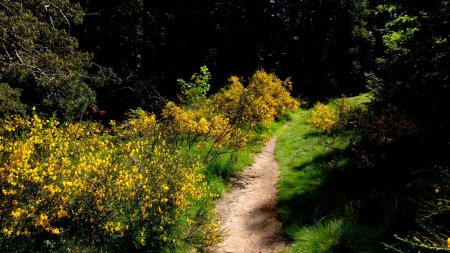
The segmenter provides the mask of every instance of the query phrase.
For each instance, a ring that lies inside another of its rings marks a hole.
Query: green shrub
[[[12,88],[7,84],[5,83],[0,83],[0,116],[6,115],[17,114],[21,114],[25,113],[25,109],[26,107],[25,105],[21,103],[20,98],[21,94],[21,90]]]

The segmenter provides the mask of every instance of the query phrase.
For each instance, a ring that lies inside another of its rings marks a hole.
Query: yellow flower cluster
[[[225,89],[214,95],[211,100],[211,106],[217,111],[222,113],[228,117],[230,121],[239,126],[251,127],[252,128],[260,124],[267,126],[276,118],[282,117],[290,110],[294,110],[299,106],[299,102],[291,97],[290,93],[292,84],[289,79],[282,81],[273,73],[268,73],[263,70],[258,70],[252,76],[247,87],[243,86],[239,79],[235,76],[229,77],[230,85]]]
[[[335,127],[338,122],[338,118],[328,106],[318,102],[314,107],[312,112],[312,116],[309,122],[318,128],[322,130],[327,132],[331,132]]]
[[[211,127],[211,123],[204,117],[208,114],[204,114],[203,110],[199,109],[195,110],[191,110],[186,107],[181,107],[172,102],[168,102],[162,113],[165,118],[168,119],[172,129],[181,133],[193,135],[204,135],[209,133]]]
[[[252,132],[250,131],[242,131],[238,126],[230,124],[230,119],[223,114],[212,111],[209,106],[204,106],[193,109],[183,106],[179,106],[172,102],[168,102],[162,113],[166,120],[168,125],[168,129],[180,135],[181,138],[185,138],[189,143],[196,142],[197,146],[201,146],[207,142],[212,141],[214,148],[232,147],[238,149],[243,147],[248,139],[251,138]],[[206,101],[204,105],[208,105],[210,101]]]
[[[177,244],[184,243],[207,246],[218,242],[221,238],[219,224],[211,220],[213,213],[207,210],[196,210],[201,206],[210,206],[208,201],[218,197],[210,191],[202,173],[203,167],[199,157],[193,156],[178,145],[180,139],[199,148],[206,147],[212,159],[224,149],[240,149],[251,139],[255,137],[253,133],[257,126],[266,126],[276,118],[297,107],[299,103],[289,95],[290,81],[283,82],[274,75],[260,70],[253,75],[247,87],[243,86],[237,77],[230,77],[230,86],[210,97],[203,98],[197,104],[181,105],[169,102],[162,112],[162,120],[158,120],[156,116],[139,109],[129,113],[129,119],[119,124],[112,122],[109,129],[100,124],[87,122],[61,123],[55,119],[43,119],[36,115],[29,117],[12,116],[0,122],[0,216],[2,220],[0,227],[0,240],[23,238],[32,236],[49,237],[63,237],[79,230],[90,240],[124,238],[132,238],[136,248],[144,247],[157,251],[163,247],[176,248]],[[262,134],[261,139],[269,138]]]
[[[269,74],[262,70],[258,70],[250,79],[248,87],[244,87],[237,77],[233,76],[229,79],[230,83],[228,87],[194,105],[177,105],[172,102],[168,102],[162,114],[169,123],[171,129],[190,140],[194,139],[198,142],[198,137],[203,137],[203,141],[212,141],[214,148],[219,149],[228,148],[241,149],[253,136],[253,129],[261,125],[266,127],[277,118],[281,117],[286,114],[288,110],[294,110],[299,104],[298,100],[293,99],[290,95],[291,84],[289,80],[283,82],[273,74]]]
[[[131,117],[123,124],[117,126],[115,122],[111,122],[115,133],[120,137],[147,136],[155,136],[160,128],[160,124],[157,122],[156,115],[152,113],[148,113],[141,109],[138,109],[133,111],[127,116]]]
[[[155,130],[159,127],[154,115],[139,111],[138,116],[108,130],[97,124],[89,123],[61,124],[55,119],[44,120],[35,115],[29,118],[15,117],[5,119],[0,128],[0,196],[1,237],[13,237],[43,235],[63,235],[77,224],[98,234],[111,237],[133,236],[136,245],[143,245],[150,241],[156,246],[159,239],[162,243],[167,244],[166,239],[176,243],[175,236],[171,232],[174,226],[190,226],[187,222],[180,224],[191,203],[210,198],[204,176],[199,173],[201,166],[198,161],[185,161],[179,151],[165,142]]]
[[[356,123],[364,119],[364,115],[367,109],[365,105],[370,100],[370,96],[366,95],[362,95],[357,97],[351,98],[340,98],[331,100],[327,105],[319,102],[313,107],[312,112],[312,116],[309,122],[315,126],[323,131],[327,132],[338,131],[342,131],[350,127],[354,127]]]

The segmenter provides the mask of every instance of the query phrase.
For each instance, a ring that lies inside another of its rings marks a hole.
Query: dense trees
[[[157,93],[173,98],[179,89],[176,79],[186,78],[201,65],[207,65],[213,74],[212,91],[226,83],[229,73],[247,76],[255,69],[262,67],[293,78],[295,92],[314,99],[336,95],[359,93],[369,83],[378,96],[389,103],[395,98],[397,103],[422,105],[431,96],[437,95],[441,98],[447,95],[448,70],[444,67],[448,62],[448,1],[407,3],[393,0],[378,2],[366,0],[351,1],[347,0],[300,1],[272,0],[254,2],[246,0],[185,1],[179,0],[159,1],[128,0],[124,1],[59,1],[3,1],[1,7],[2,37],[2,62],[1,81],[11,94],[23,91],[18,102],[35,105],[67,115],[74,115],[95,101],[96,95],[100,107],[107,108],[111,115],[139,106],[150,107]],[[435,100],[436,104],[427,108],[415,108],[411,110],[425,116],[442,114],[435,108],[445,108],[444,99]],[[119,78],[99,66],[112,68]],[[97,76],[98,68],[102,77]]]
[[[431,3],[420,1],[412,3],[405,3],[401,1],[386,1],[386,4],[377,6],[376,13],[377,17],[385,21],[377,24],[385,49],[377,60],[379,65],[375,71],[380,79],[372,87],[375,91],[382,104],[391,104],[402,109],[411,118],[418,120],[422,124],[433,125],[441,127],[446,124],[443,115],[448,115],[449,111],[448,101],[450,93],[449,88],[449,81],[450,73],[448,68],[450,59],[450,43],[449,39],[450,23],[450,1],[435,1]]]
[[[124,81],[121,86],[107,89],[105,93],[111,95],[111,91],[127,87],[126,92],[134,99],[134,105],[144,105],[152,95],[154,89],[168,96],[176,94],[178,88],[175,81],[178,77],[185,77],[194,71],[201,65],[207,65],[213,73],[213,91],[224,84],[229,73],[247,75],[257,68],[262,67],[276,71],[285,76],[292,76],[295,84],[294,90],[314,97],[359,92],[364,89],[364,70],[370,66],[370,47],[372,39],[366,27],[367,1],[326,1],[318,3],[314,1],[261,1],[257,2],[245,1],[114,1],[107,4],[97,1],[81,1],[87,14],[84,25],[78,33],[83,48],[94,53],[97,62],[114,68]],[[111,99],[118,100],[110,97],[103,97],[106,106]]]
[[[76,39],[70,36],[71,26],[82,21],[83,13],[79,5],[63,0],[47,2],[41,1],[10,1],[6,0],[1,3],[0,22],[1,31],[0,50],[1,63],[0,81],[6,83],[2,87],[16,93],[22,91],[22,101],[16,101],[11,103],[24,103],[28,105],[36,105],[47,111],[56,111],[61,114],[69,116],[81,111],[95,101],[95,94],[85,81],[89,78],[87,69],[91,66],[90,55],[79,51]],[[9,96],[2,99],[9,100],[18,99],[18,96]],[[5,108],[6,112],[10,110],[19,111],[13,108]]]

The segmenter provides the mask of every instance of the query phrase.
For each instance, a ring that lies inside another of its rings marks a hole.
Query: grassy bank
[[[292,115],[292,123],[280,134],[276,148],[276,157],[281,167],[281,177],[279,183],[279,213],[283,222],[285,232],[292,241],[290,252],[379,252],[381,244],[379,244],[379,234],[377,230],[361,221],[360,216],[362,201],[365,192],[363,182],[358,184],[358,174],[353,174],[354,162],[349,154],[349,140],[356,134],[351,130],[342,131],[335,134],[328,134],[319,130],[307,121],[311,119],[312,109],[303,109]],[[366,101],[366,96],[349,99],[350,103],[360,103]],[[336,100],[330,103],[336,104]]]

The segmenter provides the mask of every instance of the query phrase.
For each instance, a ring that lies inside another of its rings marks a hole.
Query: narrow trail
[[[213,252],[232,253],[275,252],[286,245],[281,232],[281,224],[277,217],[277,189],[276,184],[279,177],[279,168],[274,156],[275,145],[277,138],[273,137],[269,142],[255,158],[254,162],[251,166],[247,167],[237,180],[233,184],[233,190],[225,195],[223,199],[219,201],[216,207],[217,212],[220,216],[221,223],[225,233],[225,240],[219,245],[212,250]]]

